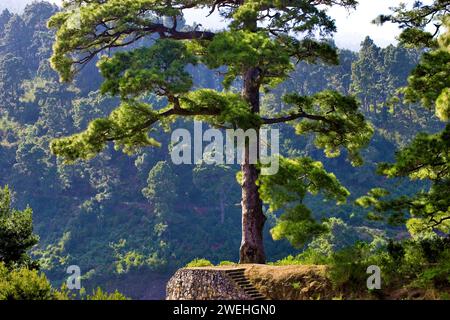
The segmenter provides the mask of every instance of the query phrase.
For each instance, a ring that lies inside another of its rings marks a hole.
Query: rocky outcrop
[[[177,271],[167,284],[166,295],[166,300],[260,300],[265,298],[252,284],[246,277],[244,273],[245,269],[241,268],[185,268]]]
[[[326,268],[322,266],[274,266],[249,264],[230,267],[185,268],[177,271],[167,284],[166,295],[167,300],[261,300],[265,299],[286,300],[330,299],[338,295],[333,290],[330,282],[326,275]]]

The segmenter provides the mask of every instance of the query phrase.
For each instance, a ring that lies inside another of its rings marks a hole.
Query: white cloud
[[[329,12],[332,17],[336,20],[337,30],[335,37],[336,44],[340,47],[358,50],[360,44],[366,36],[370,36],[374,40],[376,44],[383,47],[396,42],[395,38],[400,32],[397,26],[389,23],[387,23],[381,26],[373,24],[372,20],[376,18],[379,14],[386,14],[390,12],[389,8],[397,5],[403,1],[395,0],[360,0],[360,3],[356,10],[348,11],[342,8],[336,7],[332,8]],[[411,3],[413,2],[410,0],[402,2]]]

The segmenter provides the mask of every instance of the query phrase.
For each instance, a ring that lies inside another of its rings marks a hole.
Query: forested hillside
[[[90,120],[107,115],[115,106],[116,98],[100,95],[98,89],[102,80],[93,61],[84,68],[72,84],[60,84],[58,75],[49,65],[55,34],[47,28],[46,21],[59,10],[56,6],[44,2],[28,5],[22,14],[13,14],[5,9],[0,15],[0,185],[9,185],[14,192],[14,204],[22,209],[29,205],[33,208],[35,229],[40,238],[39,244],[32,252],[33,257],[40,260],[42,269],[55,284],[66,278],[65,267],[78,264],[83,272],[85,284],[116,288],[136,298],[149,297],[162,297],[165,282],[172,272],[197,257],[203,257],[215,262],[226,260],[237,261],[241,229],[240,189],[235,177],[239,166],[178,166],[171,164],[169,151],[170,133],[154,133],[154,137],[163,144],[161,148],[143,148],[130,157],[111,147],[92,160],[80,161],[73,165],[65,165],[50,152],[49,145],[52,139],[69,135],[85,129]],[[339,50],[339,66],[312,65],[302,61],[288,80],[263,96],[262,107],[266,115],[279,113],[283,106],[281,96],[287,92],[309,95],[329,88],[358,97],[365,115],[375,128],[375,134],[368,148],[363,151],[364,166],[353,168],[344,155],[333,159],[326,158],[309,137],[297,139],[293,128],[281,125],[282,138],[281,153],[285,155],[311,155],[323,161],[327,169],[334,173],[351,194],[350,201],[340,206],[314,198],[307,199],[316,219],[334,218],[324,222],[330,225],[331,235],[312,242],[315,246],[324,241],[335,249],[344,248],[358,240],[381,242],[388,238],[407,237],[406,229],[402,226],[395,227],[367,219],[367,211],[354,205],[353,201],[375,187],[383,187],[397,194],[411,194],[427,185],[400,179],[389,180],[376,174],[376,163],[394,160],[395,150],[406,145],[420,132],[436,132],[443,128],[433,113],[416,104],[392,103],[392,99],[397,88],[404,86],[408,75],[419,60],[422,50],[391,46],[384,48],[377,47],[369,37],[365,39],[359,52]],[[273,261],[301,252],[304,246],[295,248],[281,235],[279,241],[273,240],[269,230],[276,224],[274,214],[266,227],[266,254]],[[190,68],[196,87],[220,88],[222,77],[200,65]],[[187,122],[182,126],[192,128],[191,123]]]

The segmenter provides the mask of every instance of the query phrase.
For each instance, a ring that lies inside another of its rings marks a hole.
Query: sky
[[[346,9],[335,7],[329,11],[330,15],[336,20],[337,32],[334,37],[336,43],[338,47],[354,50],[358,50],[361,42],[368,35],[374,40],[376,44],[382,47],[396,43],[396,37],[399,33],[397,26],[387,23],[380,27],[370,22],[382,13],[389,13],[389,7],[395,6],[402,2],[411,4],[414,0],[360,0],[359,5],[356,10],[348,11]],[[197,10],[191,10],[185,14],[188,23],[197,22],[208,28],[219,29],[225,25],[216,14],[206,19],[204,12]],[[0,0],[0,8],[8,2],[15,5],[16,9],[21,8],[27,3],[33,2],[33,0]],[[59,5],[62,0],[48,0]]]
[[[335,36],[335,40],[338,47],[343,48],[358,50],[361,43],[368,34],[377,45],[383,47],[396,42],[396,37],[399,35],[400,31],[396,25],[390,23],[386,23],[381,26],[371,23],[380,14],[385,14],[390,12],[389,8],[400,3],[402,1],[390,0],[361,0],[358,8],[349,12],[345,9],[335,7],[330,10],[330,14],[336,21],[337,28],[338,32]],[[411,1],[403,1],[406,2],[413,2]]]
[[[368,34],[378,46],[384,47],[390,44],[396,44],[396,38],[400,32],[397,26],[389,23],[379,26],[370,22],[380,14],[385,14],[390,12],[389,8],[403,2],[412,4],[413,0],[359,0],[359,4],[356,10],[348,10],[341,7],[334,7],[329,10],[329,14],[336,20],[337,32],[334,36],[335,41],[338,47],[357,51],[361,43]],[[196,22],[208,27],[217,28],[223,27],[225,24],[217,14],[205,19],[203,14],[195,10],[190,10],[186,15],[186,19],[188,23],[192,22]]]

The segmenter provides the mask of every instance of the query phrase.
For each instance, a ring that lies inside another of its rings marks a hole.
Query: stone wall
[[[166,299],[169,300],[249,300],[252,298],[244,292],[241,288],[237,286],[231,278],[227,275],[226,270],[199,268],[185,268],[183,269],[179,269],[169,281],[166,290]]]

